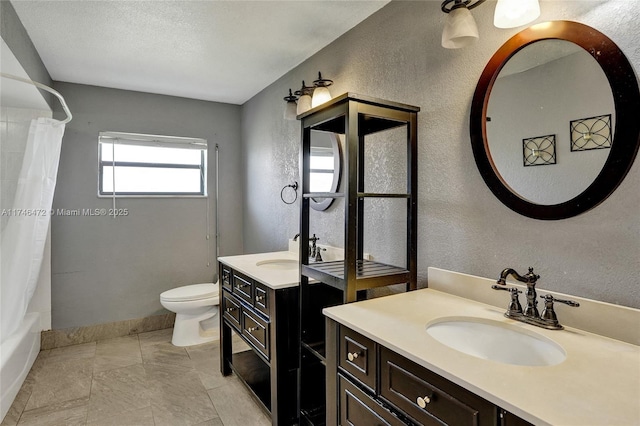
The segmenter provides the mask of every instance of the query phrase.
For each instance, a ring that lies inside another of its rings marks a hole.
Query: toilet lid
[[[179,287],[161,293],[161,298],[168,301],[188,301],[204,299],[218,296],[219,292],[218,284],[208,283],[203,284],[198,284]]]

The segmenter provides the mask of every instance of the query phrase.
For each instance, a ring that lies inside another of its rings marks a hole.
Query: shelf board
[[[303,198],[344,198],[344,193],[335,193],[327,192],[329,193],[324,192],[326,193],[307,193],[303,194]]]
[[[356,263],[356,290],[362,290],[375,287],[404,283],[411,281],[411,274],[407,269],[374,261],[366,260],[358,260]],[[345,286],[345,265],[343,260],[338,261],[324,262],[319,262],[307,265],[302,265],[301,273],[308,277],[315,279],[333,287],[344,290]]]
[[[363,198],[410,198],[411,196],[410,194],[390,193],[364,193],[358,192],[356,197]]]
[[[309,343],[301,342],[302,347],[314,356],[320,360],[321,364],[326,365],[326,357],[325,344],[324,340],[319,342],[315,342]]]

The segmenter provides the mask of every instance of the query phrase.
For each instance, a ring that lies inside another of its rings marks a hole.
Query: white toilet
[[[176,313],[175,321],[172,339],[172,344],[176,346],[191,346],[209,342],[219,339],[219,320],[218,316],[219,294],[219,286],[217,282],[213,283],[198,284],[179,287],[161,293],[160,297],[161,305],[168,310]]]

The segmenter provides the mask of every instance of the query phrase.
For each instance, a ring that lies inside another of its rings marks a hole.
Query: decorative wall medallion
[[[571,144],[571,151],[583,151],[588,150],[610,148],[612,139],[611,136],[611,114],[576,120],[570,122]]]
[[[556,151],[555,146],[556,144],[555,135],[547,135],[527,139],[523,139],[523,161],[525,167],[530,166],[545,165],[556,164]]]

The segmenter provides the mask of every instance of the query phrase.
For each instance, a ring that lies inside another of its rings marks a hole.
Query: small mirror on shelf
[[[335,193],[339,187],[341,172],[341,152],[339,139],[337,134],[328,132],[312,131],[311,135],[310,158],[310,186],[309,191],[313,193]],[[310,205],[314,210],[322,211],[327,209],[333,203],[333,198],[311,198]]]

